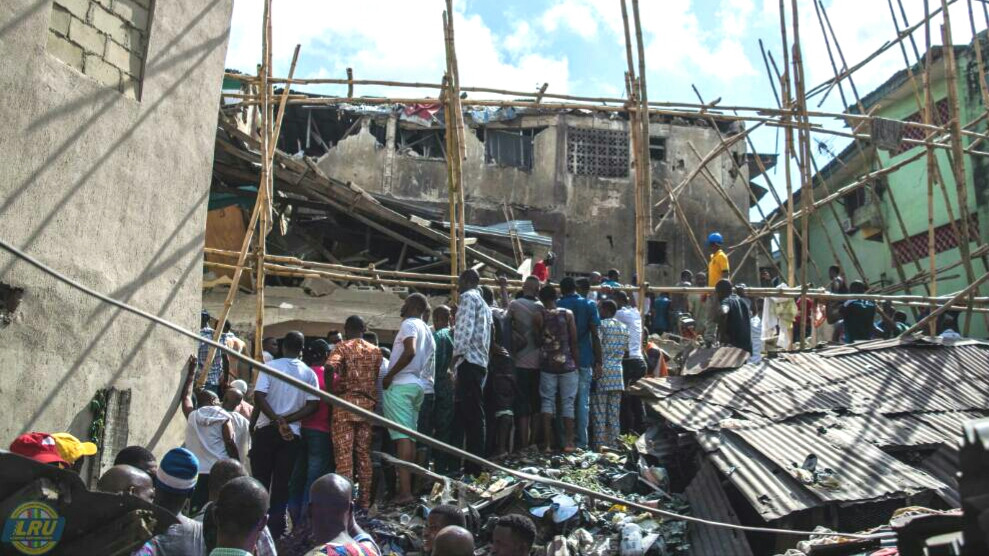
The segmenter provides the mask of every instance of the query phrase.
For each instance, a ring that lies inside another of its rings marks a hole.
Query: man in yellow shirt
[[[723,241],[722,235],[718,232],[713,232],[708,237],[708,244],[711,254],[708,265],[708,274],[707,272],[708,287],[714,287],[721,279],[729,279],[730,266],[727,256],[722,249]]]
[[[730,270],[728,258],[722,249],[723,237],[719,232],[714,232],[708,235],[708,246],[711,254],[708,265],[707,282],[707,287],[715,287],[720,280],[730,278]],[[710,343],[714,343],[717,338],[717,326],[720,303],[715,295],[708,294],[704,296],[706,310],[708,314],[704,316],[708,324],[703,332],[704,339]]]

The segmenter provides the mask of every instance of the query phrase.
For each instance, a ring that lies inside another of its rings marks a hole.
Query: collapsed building
[[[625,114],[556,108],[471,107],[465,99],[466,157],[464,168],[466,223],[486,227],[514,220],[531,221],[533,231],[551,242],[526,246],[537,258],[551,248],[559,258],[552,279],[617,268],[628,281],[634,272],[634,170],[630,147],[630,126]],[[306,95],[313,101],[293,100],[287,109],[278,146],[282,151],[312,158],[327,177],[359,186],[383,204],[403,213],[442,223],[448,211],[448,178],[445,149],[446,118],[443,104],[423,105],[333,103],[335,99]],[[691,118],[655,116],[651,119],[649,145],[653,180],[649,193],[651,209],[647,251],[647,281],[654,284],[675,283],[682,269],[701,270],[708,262],[697,253],[668,200],[667,191],[691,175],[706,154],[743,129],[745,124],[712,116]],[[744,212],[767,191],[750,181],[761,172],[742,140],[708,164],[709,171],[696,174],[678,198],[694,235],[703,242],[709,232],[719,230],[727,238],[744,238],[751,231],[747,224],[732,218],[714,184]],[[746,263],[737,277],[751,283],[756,277],[755,257]],[[773,166],[776,157],[762,156],[762,168]]]

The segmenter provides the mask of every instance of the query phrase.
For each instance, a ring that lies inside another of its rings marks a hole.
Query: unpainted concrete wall
[[[98,290],[196,331],[199,323],[202,254],[217,112],[233,0],[174,0],[154,2],[141,101],[134,100],[78,71],[46,51],[53,2],[34,0],[7,0],[0,11],[0,117],[4,127],[0,142],[5,163],[0,166],[0,236],[62,272]],[[23,431],[67,431],[88,438],[90,398],[101,388],[132,389],[129,443],[147,445],[160,454],[182,441],[182,419],[174,420],[185,357],[196,351],[195,343],[101,304],[0,252],[0,282],[24,288],[24,297],[11,323],[0,330],[0,397],[6,408],[0,415],[0,442],[7,443]]]
[[[605,178],[571,174],[567,168],[566,127],[628,130],[627,121],[579,115],[537,115],[521,117],[520,127],[547,127],[534,137],[532,171],[485,164],[484,145],[472,130],[467,129],[464,175],[467,222],[483,225],[504,221],[502,202],[512,204],[515,218],[533,220],[536,230],[555,239],[553,248],[560,258],[553,277],[617,267],[628,280],[634,271],[634,168],[626,178]],[[388,145],[381,145],[363,125],[359,134],[343,139],[319,160],[321,169],[337,179],[352,181],[369,191],[447,206],[447,167],[442,159],[429,159],[396,153],[391,143],[397,123],[394,115],[388,122]],[[704,156],[720,143],[713,128],[687,125],[652,124],[650,134],[667,138],[667,160],[662,162],[653,161],[653,186],[650,192],[650,207],[666,196],[663,180],[675,188],[696,166],[699,160],[690,150],[688,141]],[[709,231],[720,230],[730,244],[748,236],[748,228],[733,215],[711,185],[698,175],[678,198],[702,247]],[[648,266],[646,279],[655,285],[677,282],[680,270],[688,268],[696,271],[706,267],[706,260],[697,256],[680,222],[671,214],[660,230],[652,232],[665,208],[652,209],[649,239],[667,242],[668,263]],[[749,199],[747,170],[734,176],[730,155],[725,153],[707,167],[744,214],[748,214]],[[739,278],[752,284],[756,277],[755,257],[751,257]],[[733,150],[744,155],[744,143],[739,143]]]

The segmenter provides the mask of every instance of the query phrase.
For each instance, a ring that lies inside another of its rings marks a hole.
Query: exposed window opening
[[[663,265],[667,264],[667,242],[654,240],[649,240],[647,243],[647,264],[654,265]]]
[[[375,138],[380,146],[385,146],[387,142],[387,131],[386,126],[382,124],[372,120],[369,125],[369,131]]]
[[[568,170],[571,174],[613,178],[624,178],[629,176],[629,136],[626,130],[617,130],[586,129],[573,127],[567,127],[567,152]]]
[[[279,140],[279,148],[286,152],[303,153],[307,156],[319,157],[348,137],[360,133],[361,117],[345,113],[335,108],[309,107],[299,107],[289,106],[285,115]]]
[[[13,320],[20,303],[23,297],[24,289],[7,285],[0,282],[0,329],[10,324]]]
[[[405,129],[400,127],[397,131],[395,148],[400,154],[433,159],[445,159],[445,129],[441,128],[435,129]]]
[[[845,209],[849,217],[853,217],[857,210],[867,205],[870,201],[871,196],[868,192],[869,187],[861,187],[843,197]]]
[[[666,160],[666,137],[655,137],[651,136],[649,140],[650,158],[653,160],[662,161]]]
[[[530,171],[533,166],[533,143],[535,135],[547,128],[540,127],[538,128],[514,129],[510,130],[498,129],[488,129],[478,134],[479,139],[483,140],[485,144],[485,163],[505,167],[512,167]]]

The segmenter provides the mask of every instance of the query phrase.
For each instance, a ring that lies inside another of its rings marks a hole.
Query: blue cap
[[[199,473],[199,461],[195,454],[184,448],[175,448],[166,453],[159,463],[155,480],[155,488],[179,494],[191,494],[195,488]]]
[[[723,244],[723,239],[722,235],[718,232],[712,232],[708,237],[708,244],[717,244],[719,245]]]

